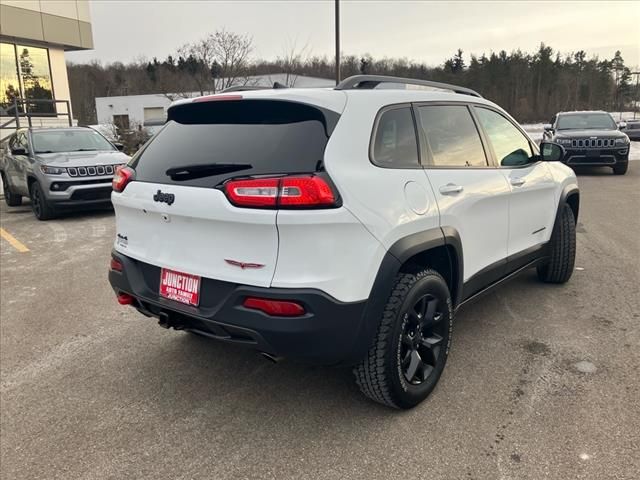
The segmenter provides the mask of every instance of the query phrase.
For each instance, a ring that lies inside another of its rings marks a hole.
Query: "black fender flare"
[[[437,247],[446,246],[450,246],[455,253],[453,258],[449,256],[450,267],[455,276],[456,281],[455,290],[455,298],[452,299],[454,306],[460,302],[462,293],[464,266],[463,249],[459,232],[454,228],[450,226],[439,227],[412,234],[397,241],[390,248],[388,253],[392,255],[399,261],[401,265],[414,256]]]
[[[365,356],[373,341],[386,304],[393,288],[396,277],[405,262],[415,255],[437,247],[450,246],[455,251],[455,258],[449,258],[451,269],[455,273],[456,285],[455,298],[452,299],[454,308],[459,304],[462,298],[464,267],[462,245],[459,233],[452,227],[438,227],[424,231],[414,233],[395,242],[388,250],[384,256],[373,284],[366,307],[363,314],[352,354],[344,363],[351,364],[357,363]]]
[[[558,203],[555,221],[554,222],[554,228],[560,218],[562,211],[564,205],[568,203],[574,212],[575,221],[577,225],[578,218],[580,199],[580,192],[577,186],[572,184],[565,186],[562,192]]]

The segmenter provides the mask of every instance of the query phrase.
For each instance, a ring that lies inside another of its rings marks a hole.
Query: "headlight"
[[[572,141],[571,139],[567,138],[561,138],[556,140],[558,144],[563,145],[571,145]]]
[[[615,145],[618,146],[626,146],[629,142],[628,138],[624,137],[625,138],[619,138],[615,139]]]
[[[41,165],[40,167],[42,172],[45,174],[50,175],[58,175],[66,173],[66,168],[60,167],[55,167],[47,165]]]

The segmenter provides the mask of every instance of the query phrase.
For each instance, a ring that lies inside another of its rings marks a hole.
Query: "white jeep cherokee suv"
[[[454,312],[468,301],[524,269],[535,266],[541,281],[565,283],[573,272],[579,193],[574,173],[558,161],[564,152],[559,145],[544,142],[540,149],[504,110],[469,89],[433,82],[374,76],[357,76],[345,80],[333,89],[282,89],[233,92],[178,101],[169,108],[167,124],[114,177],[112,200],[115,208],[117,233],[108,276],[121,304],[132,305],[145,316],[159,318],[160,325],[252,347],[272,358],[284,357],[315,364],[352,365],[358,385],[367,397],[393,407],[410,409],[432,392],[444,367],[449,350]],[[441,89],[407,89],[401,84],[417,84]]]

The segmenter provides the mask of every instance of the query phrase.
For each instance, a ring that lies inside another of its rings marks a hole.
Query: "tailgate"
[[[144,262],[182,272],[220,280],[264,287],[270,286],[274,272],[278,248],[278,237],[276,227],[276,210],[240,209],[232,206],[220,190],[195,187],[138,182],[134,181],[127,186],[124,192],[112,194],[112,201],[116,214],[116,236],[115,249],[123,254]],[[159,191],[166,194],[174,194],[174,202],[170,204],[153,200]],[[231,265],[228,261],[254,265]]]
[[[133,158],[128,167],[134,180],[112,195],[116,216],[116,251],[146,263],[202,277],[254,286],[269,287],[273,278],[278,252],[278,237],[275,206],[261,209],[254,205],[234,206],[220,189],[226,182],[241,179],[297,173],[314,173],[322,169],[322,162],[331,127],[336,124],[339,114],[312,105],[274,99],[244,99],[239,95],[220,95],[181,103],[169,108],[167,124]]]

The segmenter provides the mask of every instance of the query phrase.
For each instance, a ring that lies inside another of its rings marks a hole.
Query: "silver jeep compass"
[[[128,162],[129,157],[95,130],[83,127],[67,127],[65,128],[29,128],[19,129],[12,135],[2,142],[0,161],[0,173],[3,183],[5,200],[8,206],[21,206],[23,196],[30,197],[33,213],[40,220],[47,220],[54,217],[60,209],[73,206],[108,204],[110,200],[112,178],[116,168]]]

